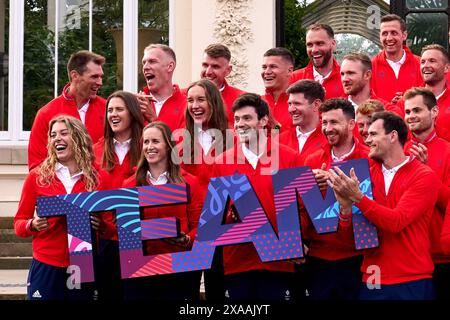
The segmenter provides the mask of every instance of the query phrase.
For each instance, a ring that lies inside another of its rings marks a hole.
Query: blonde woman
[[[66,219],[60,216],[56,217],[40,218],[34,214],[38,197],[72,193],[77,193],[96,190],[100,184],[99,172],[92,166],[93,160],[92,141],[81,121],[70,116],[60,116],[51,120],[49,124],[47,157],[41,165],[31,170],[24,183],[18,210],[14,219],[14,226],[16,234],[21,237],[32,237],[33,259],[29,270],[27,294],[29,300],[51,300],[88,299],[92,298],[91,284],[82,284],[82,290],[69,290],[66,284],[68,276],[69,256],[67,242],[67,232]],[[93,225],[94,229],[102,228],[101,224],[98,219],[94,219]]]

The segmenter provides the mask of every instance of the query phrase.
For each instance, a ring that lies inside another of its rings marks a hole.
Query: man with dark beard
[[[352,235],[348,232],[348,228],[339,228],[338,233],[318,234],[315,230],[306,212],[301,211],[302,235],[309,248],[309,252],[305,265],[308,271],[309,285],[308,291],[310,299],[315,300],[353,300],[358,296],[361,279],[360,267],[362,260],[361,252],[355,250]],[[322,190],[326,189],[328,176],[328,169],[344,161],[368,157],[369,148],[352,136],[355,125],[355,113],[354,108],[348,100],[342,99],[330,99],[322,104],[320,108],[322,115],[322,131],[328,142],[323,148],[316,151],[306,158],[304,165],[312,168],[319,186]]]
[[[340,66],[333,56],[333,52],[336,47],[336,42],[334,38],[334,30],[328,25],[315,23],[309,27],[306,36],[306,42],[307,54],[310,59],[310,63],[304,68],[294,71],[291,77],[290,84],[302,79],[309,79],[317,81],[325,88],[325,99],[343,97],[344,93],[341,82],[340,75]]]

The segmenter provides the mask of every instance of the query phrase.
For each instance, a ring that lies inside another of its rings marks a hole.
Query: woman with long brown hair
[[[137,165],[141,151],[141,145],[140,141],[144,124],[143,118],[138,101],[132,93],[124,91],[116,91],[109,96],[106,103],[106,113],[104,125],[104,137],[93,146],[97,164],[110,173],[112,179],[111,184],[111,188],[119,188],[122,184],[124,180],[134,174],[134,167]]]
[[[163,185],[169,183],[175,184],[186,183],[190,192],[190,203],[165,206],[144,208],[141,219],[146,219],[176,216],[179,220],[181,232],[179,237],[173,239],[155,240],[146,241],[144,248],[147,255],[152,255],[189,250],[192,246],[197,230],[198,222],[202,206],[202,194],[199,183],[195,177],[181,169],[177,159],[177,155],[170,128],[165,123],[157,121],[149,124],[143,129],[142,144],[142,153],[135,176],[131,177],[124,182],[123,187],[133,187],[151,185]],[[188,272],[124,280],[125,300],[199,300],[200,275],[199,271]]]
[[[109,189],[120,188],[123,182],[133,174],[141,153],[141,139],[144,122],[138,101],[134,94],[124,91],[116,91],[109,96],[106,103],[106,112],[104,124],[104,136],[93,147],[97,165],[109,172]],[[117,230],[115,223],[115,217],[109,212],[98,217],[105,221],[108,227],[108,234],[98,238],[97,253],[95,257],[98,272],[96,273],[97,285],[100,300],[122,300],[122,284],[119,263],[119,250]]]
[[[227,132],[228,124],[225,106],[220,92],[215,84],[207,78],[191,83],[187,89],[187,107],[185,113],[185,120],[186,130],[183,136],[182,153],[182,168],[197,177],[202,185],[206,185],[209,181],[204,178],[204,173],[209,170],[214,161],[215,157],[222,153],[228,147],[227,142],[231,145],[233,141],[231,132]],[[229,135],[227,141],[227,133]]]

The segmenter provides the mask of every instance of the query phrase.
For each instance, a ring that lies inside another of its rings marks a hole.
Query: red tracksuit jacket
[[[173,85],[174,90],[172,96],[169,97],[163,105],[158,116],[156,120],[159,121],[165,122],[170,128],[173,131],[179,128],[185,128],[185,119],[184,115],[186,106],[187,105],[186,98],[186,94],[181,91],[178,85]],[[150,94],[148,87],[147,86],[142,89],[146,95]],[[154,111],[154,105],[152,104]]]
[[[63,184],[56,175],[52,183],[47,186],[43,186],[38,183],[38,167],[30,171],[24,183],[17,212],[14,219],[14,226],[15,232],[18,236],[23,237],[33,236],[32,244],[33,254],[33,258],[43,263],[58,267],[69,267],[68,239],[66,217],[47,217],[50,226],[46,230],[38,232],[30,230],[29,222],[33,217],[38,196],[53,196],[67,193]],[[82,176],[75,184],[71,193],[77,193],[86,192],[84,180]],[[102,182],[104,179],[100,172],[100,184],[98,189],[102,189]]]
[[[355,250],[353,235],[350,228],[344,230],[338,229],[338,232],[326,234],[318,234],[315,230],[309,217],[306,212],[302,208],[301,213],[302,230],[304,239],[309,240],[309,255],[315,257],[326,260],[338,260],[352,257],[361,254],[361,252]],[[304,165],[309,166],[313,169],[320,168],[325,162],[327,171],[332,165],[331,148],[328,143],[323,149],[318,150],[312,154],[306,157]],[[350,160],[363,158],[367,158],[369,150],[368,147],[361,143],[355,138],[355,150],[344,160]]]
[[[292,127],[287,131],[282,132],[279,137],[279,143],[288,146],[299,154],[299,162],[303,166],[306,157],[318,150],[324,148],[327,143],[326,138],[321,131],[321,125],[319,124],[315,131],[309,136],[305,143],[301,152],[299,152],[299,146],[297,134],[296,127]]]
[[[268,104],[274,118],[281,124],[281,128],[280,132],[284,132],[285,130],[289,130],[292,126],[292,120],[288,110],[288,101],[289,95],[284,92],[279,96],[277,101],[274,100],[274,96],[270,91],[266,90],[266,93],[262,97]]]
[[[322,84],[325,90],[325,99],[345,97],[345,95],[342,84],[341,79],[340,71],[340,67],[337,61],[333,57],[333,68],[329,76],[325,79]],[[291,77],[290,84],[294,83],[299,80],[306,79],[314,80],[313,66],[312,62],[308,62],[310,63],[304,68],[294,71]]]
[[[277,168],[281,169],[299,166],[298,162],[298,158],[294,151],[286,146],[272,143],[269,138],[268,146],[268,150],[279,150],[278,161],[269,162],[268,160],[274,153],[269,151],[267,155],[263,155],[257,165],[256,170],[251,166],[243,154],[241,146],[238,145],[219,156],[223,164],[215,164],[213,170],[211,177],[229,176],[237,173],[242,174],[246,174],[272,224],[276,226],[276,219],[272,181],[271,175],[265,175],[260,173],[271,168]],[[225,246],[223,249],[223,257],[225,274],[230,274],[244,272],[254,270],[266,270],[288,272],[293,272],[293,265],[288,262],[268,262],[262,263],[252,243],[233,246]],[[225,159],[234,159],[233,164],[228,164]]]
[[[438,202],[436,204],[431,222],[430,237],[431,235],[431,251],[434,263],[445,263],[450,262],[450,255],[445,254],[441,248],[440,239],[445,211],[449,197],[450,179],[450,143],[438,137],[437,136],[435,130],[422,143],[428,148],[428,160],[427,164],[437,175],[442,182],[442,186],[439,190]],[[408,153],[412,145],[419,142],[413,135],[411,140],[405,144],[405,152]]]
[[[436,131],[438,136],[450,142],[450,88],[448,84],[447,85],[446,90],[442,96],[437,100],[439,111],[436,121]]]
[[[362,212],[378,229],[379,247],[365,252],[363,264],[361,269],[363,273],[363,280],[365,283],[370,275],[367,272],[369,266],[377,265],[381,271],[381,284],[389,285],[418,280],[432,277],[434,266],[430,251],[430,224],[438,192],[436,187],[440,182],[436,174],[427,166],[414,159],[400,168],[395,175],[387,195],[386,195],[381,163],[372,163],[371,170],[372,187],[374,200],[364,197],[356,205]]]
[[[231,86],[225,81],[223,90],[221,91],[221,95],[226,107],[229,128],[233,128],[234,126],[234,114],[232,111],[232,106],[234,102],[241,94],[245,93],[245,91],[243,91],[235,87]]]
[[[69,96],[65,93],[70,84],[66,84],[61,95],[51,101],[39,110],[34,120],[30,135],[28,150],[28,166],[30,170],[39,165],[47,156],[48,133],[50,120],[59,115],[70,115],[80,120],[78,109],[74,97]],[[98,96],[95,99],[91,100],[86,114],[85,125],[92,139],[94,144],[104,135],[103,125],[105,116],[106,100]]]
[[[441,236],[441,243],[442,249],[445,254],[450,255],[450,206],[447,206],[447,209],[445,215]]]
[[[117,154],[114,153],[115,162],[115,166],[109,173],[110,179],[109,184],[111,189],[120,188],[125,180],[134,174],[134,170],[130,163],[129,153],[127,153],[121,165],[120,163]],[[97,166],[102,167],[102,158],[104,147],[104,138],[102,137],[93,147],[93,149]]]
[[[190,195],[190,202],[187,204],[182,204],[154,207],[148,207],[143,209],[143,215],[142,219],[147,219],[169,217],[178,217],[180,224],[180,230],[191,237],[189,245],[192,246],[194,240],[197,234],[198,223],[203,203],[203,192],[195,177],[186,172],[182,171],[183,178],[185,179],[187,185],[189,185]],[[180,247],[170,244],[163,240],[151,240],[146,243],[147,254],[160,254],[180,251]],[[122,187],[127,188],[132,188],[136,187],[136,181],[135,176],[132,176],[123,183]]]
[[[397,79],[393,70],[387,61],[384,50],[382,51],[372,58],[372,72],[371,87],[374,91],[376,95],[387,101],[391,101],[395,95],[396,92],[401,92],[403,93],[410,88],[423,86],[423,82],[420,70],[420,57],[414,55],[407,46],[402,47],[406,53],[406,59],[400,69],[398,77]]]

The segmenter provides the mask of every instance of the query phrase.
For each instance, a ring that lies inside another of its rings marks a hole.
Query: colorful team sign
[[[171,184],[81,193],[38,198],[37,210],[39,217],[65,215],[67,218],[70,260],[72,265],[78,265],[82,271],[81,282],[94,282],[90,217],[93,212],[116,211],[122,278],[130,278],[189,271],[210,269],[215,249],[219,246],[253,243],[260,257],[263,262],[284,260],[304,257],[299,218],[298,199],[301,199],[315,228],[318,233],[336,232],[339,224],[339,208],[333,192],[329,187],[324,198],[316,183],[310,167],[298,167],[281,170],[273,175],[273,183],[277,228],[271,224],[253,188],[262,186],[252,186],[246,176],[241,174],[211,179],[200,218],[197,236],[190,251],[167,253],[155,255],[143,255],[142,241],[177,237],[179,233],[179,225],[177,219],[173,217],[143,220],[140,217],[140,208],[151,206],[172,205],[189,202],[189,193],[186,184]],[[356,250],[378,247],[377,229],[354,206],[353,211],[353,228],[355,240]],[[360,186],[365,195],[372,198],[371,185],[367,159],[347,161],[339,166],[347,175],[353,166],[361,182]],[[240,219],[236,223],[223,224],[224,216],[229,211],[231,201]]]

